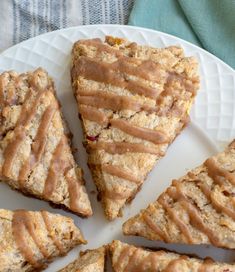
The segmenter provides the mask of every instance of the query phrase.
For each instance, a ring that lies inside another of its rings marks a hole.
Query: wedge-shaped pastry
[[[87,250],[83,252],[80,253],[80,257],[76,260],[58,272],[104,272],[105,270],[105,265],[106,251],[104,246],[97,249],[91,250]]]
[[[219,247],[235,249],[235,153],[235,143],[233,141],[225,151],[217,155],[206,160],[204,164],[189,172],[189,173],[178,180],[174,180],[169,188],[153,203],[149,205],[149,207],[142,211],[136,216],[128,220],[123,226],[124,234],[142,236],[152,240],[162,240],[166,242],[173,243],[202,244],[210,244]]]
[[[138,247],[117,241],[113,241],[110,247],[110,251],[112,258],[112,265],[115,272],[181,272],[203,272],[201,271],[210,272],[235,272],[235,265],[228,264],[215,262],[210,259],[201,260],[201,259],[189,257],[185,255],[181,255],[167,251],[159,250],[161,251],[153,251],[146,249]]]
[[[190,108],[198,89],[199,83],[196,59],[184,57],[183,49],[178,47],[170,47],[163,49],[159,49],[142,46],[118,38],[106,37],[104,44],[100,39],[82,40],[75,43],[72,54],[72,68],[71,72],[73,89],[77,100],[85,135],[85,143],[89,157],[88,162],[108,219],[113,219],[120,215],[121,208],[132,199],[140,188],[144,180],[155,164],[165,153],[169,145],[186,125]]]
[[[0,178],[6,182],[13,188],[18,190],[24,193],[50,202],[57,205],[60,205],[82,216],[86,217],[92,214],[90,203],[85,189],[82,175],[82,171],[76,164],[72,155],[70,146],[69,133],[63,120],[59,104],[56,98],[53,82],[42,68],[35,71],[24,74],[18,74],[14,72],[6,72],[0,75]]]
[[[19,271],[24,272],[35,271],[39,271],[46,267],[48,263],[52,261],[53,258],[64,255],[75,246],[77,245],[86,243],[79,229],[74,224],[73,219],[57,214],[53,214],[46,211],[35,212],[23,210],[10,211],[8,210],[0,210],[0,271]]]

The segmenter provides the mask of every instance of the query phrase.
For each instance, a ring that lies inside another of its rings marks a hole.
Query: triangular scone
[[[91,250],[87,250],[83,252],[80,252],[80,257],[76,260],[58,272],[103,272],[105,271],[105,267],[106,251],[104,246],[97,249]]]
[[[13,188],[27,194],[66,208],[82,216],[86,217],[92,214],[90,203],[85,189],[82,175],[82,171],[76,164],[73,157],[70,146],[69,132],[66,126],[61,113],[59,103],[56,98],[53,82],[46,72],[42,69],[38,69],[33,72],[22,74],[18,74],[14,72],[6,72],[0,75],[0,178],[6,182]]]
[[[184,57],[183,49],[178,47],[170,47],[163,49],[159,49],[142,46],[118,38],[106,37],[104,44],[100,39],[82,40],[75,43],[72,54],[72,67],[71,71],[72,83],[83,125],[89,165],[108,219],[113,219],[120,215],[121,208],[132,199],[140,188],[144,180],[155,164],[165,153],[169,145],[186,125],[190,108],[199,86],[197,63],[195,59]]]
[[[210,259],[203,260],[196,258],[178,254],[163,250],[157,251],[153,251],[146,249],[138,247],[117,241],[113,241],[110,247],[110,251],[112,258],[112,265],[115,272],[181,272],[203,272],[201,271],[210,272],[235,272],[235,265],[232,265],[224,263],[215,262]]]
[[[38,271],[46,267],[48,263],[52,261],[53,258],[65,255],[70,250],[77,245],[86,243],[79,229],[74,224],[73,219],[57,214],[53,214],[46,211],[35,212],[22,210],[11,211],[7,210],[0,210],[0,271],[22,271],[20,272]]]
[[[171,186],[153,203],[134,217],[128,220],[123,226],[123,230],[124,234],[142,236],[152,240],[162,240],[166,242],[173,243],[202,244],[210,244],[219,247],[235,249],[235,153],[235,144],[233,141],[225,151],[217,155],[206,160],[204,164],[196,168],[178,180],[174,180]]]

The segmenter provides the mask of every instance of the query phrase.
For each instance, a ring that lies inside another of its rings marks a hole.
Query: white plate
[[[60,30],[39,36],[8,49],[0,55],[0,71],[12,69],[21,72],[31,70],[39,66],[45,68],[54,79],[56,84],[58,96],[62,104],[64,113],[74,137],[73,143],[79,149],[77,160],[84,170],[88,191],[95,190],[86,162],[87,158],[82,143],[82,133],[80,123],[77,114],[77,109],[70,85],[70,53],[73,42],[79,39],[98,37],[102,38],[106,35],[112,35],[127,38],[132,41],[157,47],[173,45],[181,45],[188,56],[192,55],[197,57],[200,63],[201,87],[191,114],[192,123],[175,141],[169,149],[166,156],[158,164],[150,174],[141,191],[134,200],[131,205],[124,209],[124,216],[110,223],[105,219],[100,205],[97,201],[95,195],[90,194],[95,216],[89,219],[81,219],[74,215],[60,210],[53,209],[45,202],[25,197],[9,189],[7,185],[0,183],[0,207],[8,209],[23,208],[33,210],[45,209],[73,217],[77,225],[82,229],[85,236],[89,242],[86,246],[74,249],[68,256],[55,261],[46,271],[55,271],[73,260],[81,249],[94,248],[117,239],[145,246],[164,247],[176,250],[180,252],[192,252],[202,257],[211,256],[219,260],[234,261],[234,252],[202,246],[168,245],[156,242],[150,242],[142,238],[124,237],[121,232],[121,225],[128,218],[134,215],[141,209],[146,207],[149,202],[154,201],[159,194],[170,184],[171,179],[179,177],[189,169],[198,165],[205,159],[223,148],[235,135],[235,75],[234,70],[217,58],[196,46],[175,37],[159,32],[136,27],[113,25],[95,25],[91,26],[83,26]]]

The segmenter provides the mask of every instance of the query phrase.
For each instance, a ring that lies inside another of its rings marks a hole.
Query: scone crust
[[[167,271],[182,272],[199,272],[203,271],[214,272],[224,271],[235,272],[235,266],[228,264],[216,262],[210,259],[203,260],[178,254],[163,250],[159,251],[154,251],[138,247],[121,242],[116,240],[110,244],[109,249],[111,254],[112,264],[114,272],[125,272],[123,271],[134,272],[154,271],[163,272]]]
[[[85,189],[82,171],[77,165],[73,157],[70,146],[71,142],[70,139],[71,135],[66,125],[61,112],[59,103],[56,97],[54,83],[45,70],[39,68],[33,72],[29,72],[24,74],[19,74],[15,72],[4,72],[0,77],[0,177],[13,188],[27,195],[33,196],[50,202],[54,204],[65,208],[84,217],[90,216],[92,212],[88,196]]]
[[[173,181],[171,186],[153,203],[134,217],[129,219],[123,226],[123,230],[124,234],[142,236],[152,240],[162,240],[169,243],[204,244],[211,244],[218,247],[233,249],[235,248],[235,230],[234,226],[235,215],[234,204],[235,182],[235,145],[233,140],[226,150],[208,159],[200,166],[192,170],[187,174],[181,178]]]
[[[165,153],[169,145],[187,124],[189,119],[189,110],[199,87],[198,67],[197,62],[194,58],[184,56],[183,48],[177,47],[171,47],[160,49],[137,45],[126,40],[107,36],[104,43],[100,39],[82,40],[75,42],[72,53],[72,66],[71,70],[72,84],[84,130],[85,144],[88,154],[88,163],[102,203],[107,218],[111,220],[121,215],[121,210],[124,205],[132,200],[140,189],[146,177],[156,163]]]
[[[40,271],[47,267],[48,263],[52,261],[56,257],[65,255],[70,250],[77,245],[86,243],[80,230],[75,225],[72,219],[58,214],[53,214],[46,211],[35,212],[23,210],[10,211],[8,210],[0,210],[0,245],[0,271],[20,271],[24,272],[35,271]]]
[[[87,250],[83,252],[81,252],[79,257],[73,262],[68,265],[64,268],[59,271],[60,272],[104,272],[105,270],[106,249],[106,248],[107,247],[103,246],[102,247],[95,249],[91,250]]]

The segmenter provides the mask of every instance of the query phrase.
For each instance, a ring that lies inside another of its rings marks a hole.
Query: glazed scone
[[[187,255],[181,255],[167,251],[163,250],[159,251],[153,251],[146,249],[138,247],[117,241],[113,241],[109,248],[112,258],[112,265],[115,272],[181,272],[235,272],[235,265],[232,265],[224,263],[215,262],[210,259],[201,260],[201,259],[185,256]]]
[[[97,249],[91,250],[87,250],[83,252],[80,253],[80,257],[76,260],[58,272],[104,272],[105,270],[105,265],[106,251],[105,246],[104,246]]]
[[[160,240],[171,243],[202,244],[211,244],[217,247],[235,249],[235,141],[229,145],[225,151],[214,156],[206,160],[204,164],[196,168],[178,180],[173,180],[172,185],[153,203],[134,217],[128,220],[123,226],[123,230],[124,234],[142,236],[152,240]]]
[[[13,188],[22,192],[27,195],[33,196],[50,202],[65,208],[81,216],[86,217],[92,214],[90,203],[84,185],[82,171],[76,164],[71,151],[69,133],[62,116],[59,103],[56,97],[53,81],[43,69],[38,69],[33,72],[29,72],[24,74],[18,74],[15,72],[5,72],[0,75],[0,178],[7,183]]]
[[[48,266],[47,265],[53,258],[65,255],[70,250],[77,245],[86,243],[81,232],[74,224],[73,219],[57,214],[53,214],[46,211],[35,212],[23,210],[10,211],[0,209],[0,271],[3,272],[9,271],[14,272],[19,272],[40,271]]]
[[[171,47],[160,49],[142,46],[118,38],[106,37],[106,41],[102,43],[101,39],[81,40],[75,43],[72,52],[72,66],[71,71],[72,83],[83,125],[85,137],[85,144],[88,154],[88,164],[92,173],[107,218],[111,220],[121,215],[121,209],[125,204],[133,199],[143,183],[147,175],[159,159],[164,156],[168,146],[186,125],[189,119],[189,110],[199,87],[198,66],[197,61],[193,58],[184,56],[183,49],[179,47]]]

